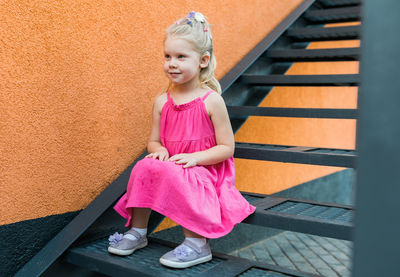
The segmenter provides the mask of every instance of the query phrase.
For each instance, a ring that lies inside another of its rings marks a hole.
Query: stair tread
[[[353,207],[349,206],[330,203],[322,203],[311,201],[287,198],[242,192],[245,198],[252,204],[257,207],[256,212],[244,220],[245,223],[261,225],[269,227],[318,235],[342,239],[351,239],[351,234],[353,227],[353,222],[354,212]]]
[[[234,157],[238,158],[271,161],[296,163],[307,164],[331,166],[347,167],[352,168],[356,166],[356,151],[348,149],[321,148],[315,147],[305,147],[267,144],[262,144],[239,142],[235,142],[235,150]]]
[[[93,260],[97,260],[97,264],[110,264],[114,266],[111,272],[115,272],[117,267],[125,267],[121,270],[129,274],[142,274],[146,273],[152,276],[172,275],[176,274],[176,270],[171,269],[163,266],[159,263],[159,258],[164,254],[173,249],[170,247],[150,240],[148,246],[135,252],[135,254],[129,256],[123,257],[112,255],[107,252],[108,240],[105,238],[70,249],[66,257],[66,261],[76,264],[80,260],[83,264],[80,266],[84,266],[85,262],[81,257],[78,261],[73,260],[75,259],[77,254],[84,256]],[[212,261],[194,267],[178,271],[183,276],[190,276],[194,273],[200,273],[209,270],[224,261],[216,256]],[[105,271],[103,272],[107,274],[109,272]]]
[[[346,7],[332,8],[315,10],[309,11],[305,13],[305,18],[314,23],[326,23],[341,22],[356,21],[360,20],[361,14],[361,6],[352,6],[350,7]]]
[[[287,31],[286,35],[296,40],[303,41],[313,41],[334,40],[338,40],[359,39],[360,32],[361,30],[361,26],[346,26],[344,27],[333,27],[325,28],[321,27],[315,28],[308,27],[300,28],[292,28]]]
[[[360,5],[362,2],[362,0],[320,0],[318,1],[324,5],[324,6],[329,7],[347,6]]]
[[[267,277],[274,277],[291,276],[289,275],[283,274],[276,272],[266,272],[265,270],[258,268],[254,267],[239,275],[237,276],[246,277],[256,277],[260,276]]]
[[[359,82],[359,74],[339,74],[317,75],[281,75],[277,74],[265,75],[242,75],[239,79],[240,82],[245,84],[252,85],[277,86],[358,86]]]
[[[235,115],[246,116],[265,116],[288,117],[315,118],[326,118],[349,119],[354,119],[358,118],[358,109],[336,109],[328,108],[330,109],[312,108],[292,108],[270,107],[246,106],[227,106],[228,112],[231,117]]]
[[[291,276],[316,276],[277,267],[259,263],[236,257],[220,253],[213,252],[213,259],[208,262],[184,269],[174,269],[162,266],[159,262],[159,257],[172,250],[177,244],[150,237],[148,246],[142,249],[138,250],[132,255],[123,257],[112,255],[107,252],[108,240],[105,238],[71,248],[64,257],[64,261],[80,266],[114,276],[125,276],[128,274],[140,274],[140,276],[175,276],[179,273],[179,276],[221,276],[221,272],[226,276],[236,276],[242,273],[247,273],[255,266],[262,273],[272,277]]]
[[[354,61],[359,60],[360,52],[360,48],[358,47],[356,48],[344,48],[322,49],[276,49],[267,51],[267,57],[275,60],[276,61],[339,61]]]

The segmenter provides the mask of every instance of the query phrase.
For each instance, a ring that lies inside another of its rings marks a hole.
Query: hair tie
[[[203,30],[204,32],[208,32],[208,28],[204,28]]]

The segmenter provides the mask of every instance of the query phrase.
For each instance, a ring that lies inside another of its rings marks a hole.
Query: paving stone
[[[330,241],[325,238],[314,236],[314,239],[320,242],[329,254],[331,255],[335,258],[344,266],[349,270],[350,268],[351,263],[351,259],[349,255],[351,253],[346,253],[342,251],[339,250],[337,246],[334,245],[334,242]]]
[[[313,273],[317,273],[314,269],[307,261],[300,252],[297,251],[291,244],[287,239],[285,236],[280,236],[279,239],[275,240],[280,246],[280,248],[284,251],[286,255],[289,259],[299,271],[309,272]]]
[[[327,271],[331,270],[330,268],[323,259],[322,259],[311,250],[312,249],[307,248],[303,248],[298,251],[307,259],[308,262],[314,269],[316,271],[320,274],[323,272],[321,271]]]
[[[338,277],[339,275],[337,273],[330,269],[321,269],[319,270],[321,275],[325,277]]]
[[[279,247],[274,240],[272,240],[267,244],[263,244],[265,245],[267,250],[277,265],[288,268],[292,269],[296,269],[294,265],[286,256]]]
[[[260,244],[254,244],[252,247],[251,245],[251,249],[257,261],[273,264],[275,264],[269,253],[266,249],[263,243],[258,243]]]
[[[337,240],[329,239],[328,239],[338,250],[349,256],[350,259],[352,254],[353,249],[352,244],[348,244],[351,242]]]
[[[335,270],[338,274],[340,276],[351,276],[351,271],[347,268],[343,266],[344,267],[339,268],[335,268]]]
[[[235,251],[229,254],[253,260],[259,261],[292,269],[310,273],[317,274],[328,277],[351,277],[351,260],[353,246],[351,242],[299,233],[286,231],[277,235]]]
[[[243,251],[239,251],[239,257],[244,258],[251,260],[255,260],[255,258],[253,254],[250,249],[246,248],[248,249],[244,249]]]

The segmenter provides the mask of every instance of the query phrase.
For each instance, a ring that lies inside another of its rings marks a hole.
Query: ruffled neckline
[[[170,102],[172,107],[176,110],[183,110],[188,109],[193,106],[196,105],[197,102],[201,101],[201,97],[196,98],[189,102],[181,104],[175,104],[173,100],[168,93],[168,101]]]

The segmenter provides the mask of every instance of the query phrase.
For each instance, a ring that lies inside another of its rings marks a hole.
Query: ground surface
[[[352,242],[341,240],[285,231],[279,234],[230,253],[232,255],[280,266],[305,272],[308,272],[328,277],[344,277],[351,276],[351,269],[352,251],[353,247]]]

